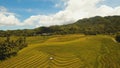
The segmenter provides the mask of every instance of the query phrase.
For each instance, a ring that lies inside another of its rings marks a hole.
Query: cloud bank
[[[54,14],[46,15],[37,15],[31,16],[25,20],[21,22],[16,16],[14,13],[9,12],[6,8],[2,7],[0,7],[0,26],[7,26],[9,25],[14,26],[18,25],[16,26],[26,26],[30,25],[28,26],[32,25],[33,26],[34,24],[34,27],[44,26],[59,25],[67,24],[72,23],[78,20],[78,19],[87,18],[95,16],[105,16],[120,15],[120,6],[114,7],[115,8],[105,5],[100,5],[98,6],[99,3],[105,0],[61,0],[64,1],[64,10],[62,10]],[[57,5],[54,6],[59,7],[61,6],[62,8],[62,5],[55,4]]]
[[[8,10],[4,7],[0,6],[0,26],[5,26],[3,25],[10,26],[17,25],[21,25],[20,21],[18,20],[20,19],[17,19],[15,14],[10,12],[8,12]]]

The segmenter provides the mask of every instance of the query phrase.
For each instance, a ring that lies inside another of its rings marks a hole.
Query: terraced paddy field
[[[120,44],[114,41],[112,37],[103,35],[89,36],[82,35],[76,34],[78,35],[65,35],[47,36],[39,36],[31,37],[27,38],[27,40],[29,44],[29,46],[23,49],[19,52],[17,56],[11,58],[4,61],[0,62],[0,68],[120,68]]]

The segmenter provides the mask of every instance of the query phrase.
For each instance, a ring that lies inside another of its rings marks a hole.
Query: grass
[[[65,35],[47,36],[42,36],[28,37],[27,40],[29,44],[29,46],[20,51],[17,56],[6,60],[2,62],[0,62],[0,68],[120,68],[120,48],[120,44],[117,43],[113,41],[113,38],[109,36],[102,35],[90,36],[86,36],[77,34],[75,35]],[[53,57],[52,58],[52,59],[49,58]]]

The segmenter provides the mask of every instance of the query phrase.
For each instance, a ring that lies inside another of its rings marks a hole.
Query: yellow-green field
[[[17,56],[11,58],[4,61],[0,62],[0,68],[120,68],[120,44],[114,41],[112,37],[103,35],[89,36],[82,35],[76,34],[74,35],[64,35],[46,36],[42,36],[28,37],[27,39],[28,45],[29,43],[28,47],[25,48],[20,51]]]

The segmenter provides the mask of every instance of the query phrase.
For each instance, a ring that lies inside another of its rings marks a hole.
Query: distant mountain
[[[83,20],[78,20],[78,21],[72,24],[65,25],[59,26],[44,27],[35,28],[37,29],[34,29],[39,31],[39,30],[41,31],[37,33],[46,33],[61,34],[72,34],[77,33],[92,34],[113,34],[119,32],[120,32],[120,16],[110,16],[104,17],[96,16],[96,17],[81,19]]]
[[[120,16],[109,16],[105,17],[95,16],[97,17],[87,18],[79,20],[76,22],[72,24],[62,25],[59,26],[59,25],[47,27],[41,27],[33,29],[16,30],[2,31],[0,31],[0,36],[11,35],[18,35],[16,36],[23,35],[29,36],[38,35],[43,35],[58,34],[71,34],[80,33],[93,35],[98,34],[114,34],[118,32],[120,32]]]

